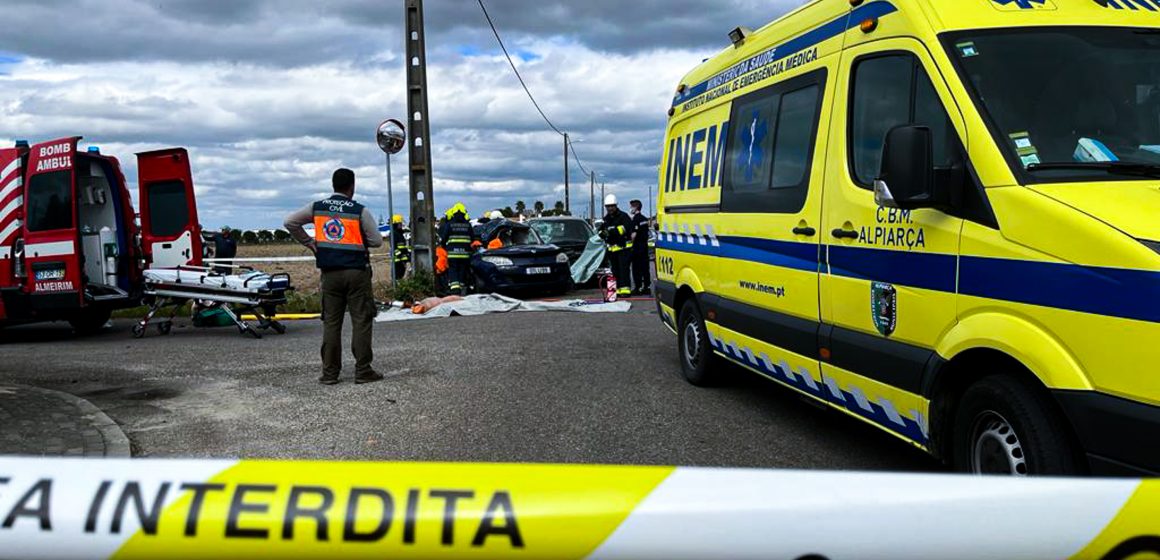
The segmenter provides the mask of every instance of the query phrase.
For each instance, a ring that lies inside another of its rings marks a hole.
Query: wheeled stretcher
[[[146,301],[150,306],[149,312],[133,329],[134,336],[141,339],[156,315],[165,307],[172,308],[169,316],[156,324],[159,334],[169,335],[176,312],[186,303],[192,301],[196,310],[219,306],[231,318],[241,333],[261,338],[259,331],[270,330],[282,335],[286,328],[274,318],[277,306],[287,303],[287,291],[293,290],[288,274],[281,273],[272,275],[250,270],[235,274],[221,274],[209,268],[185,266],[174,269],[151,269],[144,271]],[[252,314],[259,320],[256,328],[240,318],[245,314]]]

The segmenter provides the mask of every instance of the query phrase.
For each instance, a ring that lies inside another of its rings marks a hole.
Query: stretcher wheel
[[[166,322],[158,324],[158,332],[162,335],[170,335],[172,328],[172,322]]]
[[[275,321],[271,321],[270,326],[277,334],[282,335],[286,333],[286,327],[279,322]]]
[[[142,324],[137,324],[133,326],[132,331],[134,338],[143,338],[145,333],[145,328]]]

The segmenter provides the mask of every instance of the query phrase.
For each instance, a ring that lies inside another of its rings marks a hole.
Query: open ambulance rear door
[[[185,265],[202,265],[202,242],[188,152],[183,147],[137,154],[139,177],[142,246],[148,268],[172,268]]]

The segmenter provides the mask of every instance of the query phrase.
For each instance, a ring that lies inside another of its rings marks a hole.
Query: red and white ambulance
[[[32,145],[19,141],[14,148],[0,148],[0,325],[45,321],[68,320],[78,332],[94,331],[106,322],[113,310],[141,305],[144,269],[201,264],[202,245],[188,153],[180,148],[138,154],[140,217],[139,222],[118,158],[102,155],[96,147],[78,152],[79,136]]]

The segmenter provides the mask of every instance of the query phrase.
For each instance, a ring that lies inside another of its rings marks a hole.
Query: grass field
[[[310,262],[276,263],[245,263],[250,267],[269,274],[286,273],[291,276],[291,283],[295,290],[288,295],[288,304],[278,307],[281,313],[316,313],[321,311],[320,288],[320,272],[312,261]],[[311,257],[311,252],[296,243],[271,243],[259,245],[239,245],[237,258]],[[389,264],[387,249],[383,247],[372,251],[372,262],[376,299],[380,301],[389,300]],[[113,317],[124,318],[139,318],[147,312],[146,306],[117,311]],[[188,309],[183,309],[178,316],[188,316]]]
[[[318,294],[321,275],[313,262],[293,263],[255,263],[246,265],[267,273],[288,273],[291,277],[293,285],[300,294]],[[238,258],[306,257],[312,256],[308,250],[295,243],[272,244],[257,245],[238,245]],[[389,279],[389,262],[387,248],[372,249],[372,262],[377,292]]]

